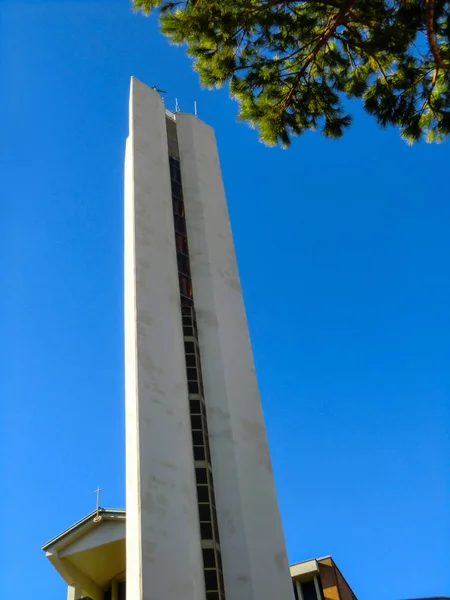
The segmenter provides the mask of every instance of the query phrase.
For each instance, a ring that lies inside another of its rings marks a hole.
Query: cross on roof
[[[94,490],[94,493],[98,494],[97,495],[96,509],[97,511],[98,512],[100,508],[100,493],[103,489],[98,486],[96,490]]]

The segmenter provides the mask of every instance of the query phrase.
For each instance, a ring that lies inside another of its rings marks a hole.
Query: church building
[[[158,92],[132,77],[129,110],[129,132],[125,156],[124,243],[126,478],[126,511],[99,508],[42,547],[50,561],[68,584],[68,600],[125,600],[252,600],[353,600],[355,596],[339,596],[337,576],[332,581],[337,593],[328,596],[321,580],[320,560],[306,568],[289,567],[256,377],[214,131],[194,115],[167,111]]]

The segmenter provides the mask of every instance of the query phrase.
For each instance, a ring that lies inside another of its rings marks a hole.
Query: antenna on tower
[[[180,112],[180,109],[177,97],[175,100],[175,112]]]
[[[197,103],[198,102],[194,101],[194,114],[197,118]]]

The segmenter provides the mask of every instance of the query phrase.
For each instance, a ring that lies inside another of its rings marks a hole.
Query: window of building
[[[195,347],[194,342],[185,342],[185,353],[188,354],[195,354]]]
[[[118,583],[118,600],[126,600],[126,582],[124,581],[122,581]]]
[[[192,287],[191,282],[189,277],[183,274],[179,273],[179,281],[180,291],[181,295],[187,297],[191,298],[192,296]]]
[[[179,215],[175,214],[174,213],[174,218],[175,232],[180,234],[184,236],[186,232],[185,227],[185,222],[184,218]]]
[[[204,461],[206,460],[205,451],[204,447],[200,446],[194,446],[193,450],[194,452],[194,460],[197,461]]]
[[[219,536],[213,488],[209,442],[204,401],[201,365],[198,342],[185,341],[185,360],[189,399],[193,453],[197,465],[203,465],[195,467],[197,486],[197,495],[201,538],[206,541],[207,545],[219,543]],[[198,333],[193,304],[193,295],[186,229],[185,212],[179,159],[169,156],[175,236],[183,332],[184,338],[197,340]],[[203,550],[204,571],[206,590],[206,600],[225,600],[223,578],[219,547],[215,549],[207,549]]]
[[[206,549],[202,549],[204,567],[207,568],[215,568],[216,566],[216,562],[215,553],[214,549],[210,548]]]
[[[191,315],[183,315],[182,320],[183,326],[193,326],[193,320]],[[186,307],[184,308],[188,308],[190,307]]]
[[[191,415],[191,424],[192,430],[201,430],[202,428],[202,420],[200,415]],[[206,480],[203,482],[206,483]]]
[[[188,251],[187,240],[185,236],[180,234],[176,233],[175,237],[176,243],[176,249],[178,253],[181,253],[185,255],[188,255]]]
[[[178,271],[188,276],[190,276],[189,260],[188,257],[183,254],[179,253],[177,253],[177,255]],[[191,321],[184,324],[191,326],[192,326],[192,319],[188,318],[184,318],[184,320],[188,320]]]
[[[117,583],[117,589],[118,593],[117,596],[118,600],[126,600],[126,583],[125,581],[121,581]],[[106,589],[104,593],[103,600],[111,600],[112,598],[112,588],[111,586]]]
[[[201,431],[192,431],[193,445],[196,446],[202,446],[203,444],[203,432]]]
[[[197,485],[197,492],[198,502],[209,502],[209,499],[208,486],[204,485]]]
[[[211,591],[218,590],[219,588],[218,584],[217,571],[215,570],[205,570],[204,574],[205,576],[205,583],[206,589],[207,591]]]
[[[173,209],[174,213],[183,217],[184,217],[184,204],[182,200],[173,196],[172,195],[173,205]]]
[[[189,326],[183,326],[183,335],[186,337],[193,337],[194,335],[193,328]]]
[[[188,381],[197,381],[198,379],[198,373],[196,368],[192,367],[189,367],[186,369],[187,373],[187,377]]]
[[[186,360],[186,366],[189,367],[195,367],[196,365],[196,358],[194,354],[190,354],[185,356]]]
[[[181,198],[182,193],[181,190],[181,184],[173,179],[171,180],[172,190],[172,195]]]
[[[188,388],[189,394],[199,394],[199,387],[198,382],[188,381]]]
[[[301,582],[300,587],[301,585],[301,590],[303,598],[303,600],[318,600],[316,588],[314,580],[310,580],[310,581]]]
[[[196,478],[197,484],[207,484],[207,472],[206,468],[196,468],[195,470],[196,474]]]
[[[191,414],[200,414],[201,412],[200,404],[200,400],[190,400],[190,408]]]
[[[212,540],[213,536],[212,523],[206,523],[202,522],[200,523],[200,527],[201,539],[204,540]]]
[[[199,513],[200,521],[211,522],[212,520],[211,516],[211,512],[209,504],[200,504],[198,505],[199,509]]]
[[[169,162],[170,174],[171,180],[173,180],[177,182],[181,182],[181,176],[179,162],[178,160],[172,157],[169,157]]]

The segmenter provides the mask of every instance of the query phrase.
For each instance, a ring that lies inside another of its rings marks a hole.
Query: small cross
[[[97,514],[100,508],[100,493],[103,489],[98,486],[96,490],[93,492],[97,494],[97,502],[96,506]]]

